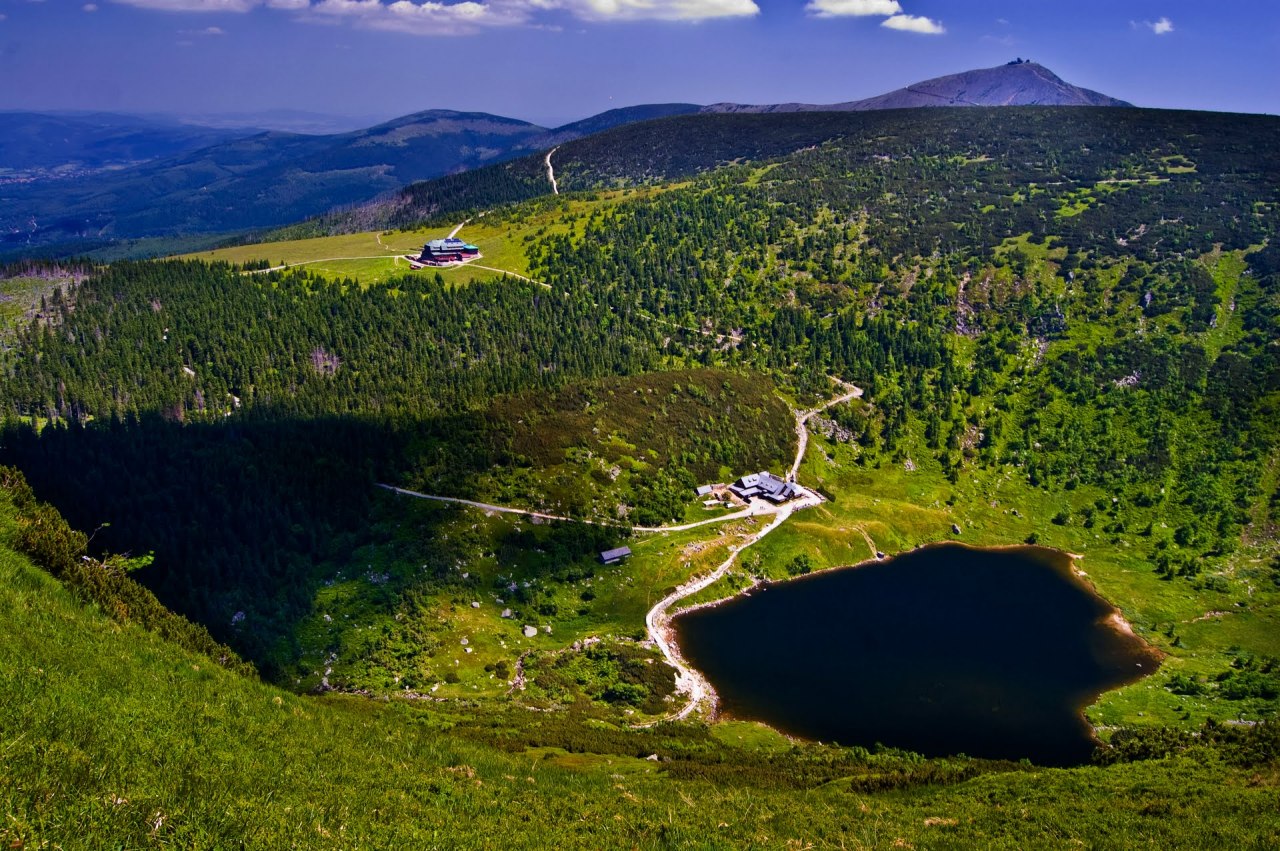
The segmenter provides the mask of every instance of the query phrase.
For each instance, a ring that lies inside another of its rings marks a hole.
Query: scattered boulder
[[[513,611],[509,608],[505,608],[501,613],[501,617],[505,619],[510,619],[513,615]]]
[[[951,527],[953,534],[957,535],[961,535],[962,533],[961,527],[957,524],[953,523]]]
[[[535,637],[537,635],[538,631],[536,627],[531,625],[525,625],[523,628],[523,633],[524,637],[529,638]]]
[[[473,609],[479,609],[481,606],[480,602],[476,601],[474,601],[470,604]]]

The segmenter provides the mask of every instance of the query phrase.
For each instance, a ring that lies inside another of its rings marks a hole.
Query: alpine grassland
[[[548,714],[516,708],[481,711],[464,703],[298,695],[228,670],[210,657],[160,637],[100,600],[88,600],[14,548],[38,513],[12,472],[0,500],[0,738],[5,752],[0,790],[6,816],[0,835],[8,847],[439,847],[443,848],[883,846],[1065,847],[1078,844],[1147,848],[1270,847],[1280,840],[1280,821],[1275,814],[1275,725],[1246,729],[1207,728],[1199,737],[1158,743],[1159,751],[1133,749],[1140,761],[1064,770],[965,759],[923,760],[908,754],[790,742],[751,725],[678,724],[637,731],[594,720],[571,708]]]
[[[1278,844],[1276,721],[1280,698],[1280,122],[1273,118],[1146,110],[1024,108],[676,117],[565,144],[555,155],[562,195],[546,196],[535,164],[520,160],[408,188],[399,200],[298,225],[306,239],[242,245],[180,259],[98,265],[36,293],[28,269],[6,273],[30,299],[0,348],[0,462],[12,466],[6,499],[3,663],[5,838],[24,847],[89,845],[423,847],[1270,847]],[[670,721],[687,701],[645,626],[661,599],[738,556],[721,580],[678,605],[717,601],[757,583],[867,561],[947,539],[981,547],[1034,543],[1072,553],[1076,570],[1161,657],[1159,670],[1085,709],[1099,744],[1092,764],[1063,770],[955,756],[931,760],[866,743],[818,744],[703,715]],[[694,489],[766,469],[785,476],[796,456],[799,428],[809,437],[796,479],[822,498],[780,521]],[[490,266],[408,271],[393,259],[460,225]],[[58,547],[34,547],[36,515]],[[631,557],[603,565],[599,553],[623,545]]]

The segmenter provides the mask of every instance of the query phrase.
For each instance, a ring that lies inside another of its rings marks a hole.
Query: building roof
[[[798,495],[799,491],[794,483],[788,482],[767,471],[762,471],[758,473],[745,475],[730,487],[730,490],[741,498],[746,499],[762,494],[767,499],[777,502],[786,501]]]
[[[713,487],[710,485],[704,485],[697,487],[696,492],[697,496],[704,496],[709,494],[713,492]]]
[[[477,246],[467,243],[460,239],[451,237],[442,239],[430,240],[424,247],[424,251],[441,252],[471,251],[478,250]]]
[[[631,555],[631,551],[628,547],[624,546],[618,548],[607,550],[600,553],[600,560],[606,563],[620,560]]]

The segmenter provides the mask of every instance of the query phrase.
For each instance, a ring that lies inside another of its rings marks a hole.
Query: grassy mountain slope
[[[4,749],[0,797],[7,814],[0,836],[9,847],[266,847],[399,846],[469,848],[514,847],[771,847],[784,844],[1045,847],[1096,842],[1099,836],[1126,847],[1202,847],[1206,843],[1261,848],[1280,840],[1273,812],[1275,745],[1269,728],[1246,734],[1217,731],[1173,757],[1101,768],[1044,771],[961,759],[921,761],[905,756],[790,744],[747,725],[729,725],[715,735],[696,727],[635,731],[611,730],[570,716],[523,712],[489,715],[453,702],[419,703],[300,697],[239,677],[132,625],[122,626],[72,599],[60,585],[10,546],[18,520],[7,493],[0,492],[0,736]]]
[[[74,306],[56,305],[53,327],[28,330],[10,360],[4,400],[16,416],[70,420],[68,428],[7,430],[5,451],[87,528],[120,511],[134,519],[111,528],[146,532],[119,545],[159,551],[172,589],[192,588],[183,571],[201,558],[203,587],[187,607],[230,639],[238,610],[259,618],[237,637],[256,659],[306,657],[289,683],[308,688],[329,665],[370,690],[395,690],[408,675],[447,694],[501,695],[497,662],[515,663],[519,624],[500,617],[518,567],[521,613],[538,616],[540,650],[560,649],[600,624],[601,607],[618,613],[608,628],[623,636],[641,623],[642,600],[708,568],[752,527],[637,544],[637,558],[591,601],[585,570],[594,541],[448,511],[445,517],[375,502],[368,487],[376,473],[412,483],[418,457],[421,487],[449,488],[452,461],[475,492],[572,506],[576,487],[650,448],[663,453],[663,421],[611,442],[609,406],[567,391],[583,378],[616,386],[707,366],[766,375],[800,408],[830,392],[832,375],[864,387],[864,400],[823,417],[805,470],[833,499],[787,524],[745,560],[730,584],[784,573],[799,553],[826,567],[955,535],[980,544],[1041,540],[1085,555],[1084,569],[1147,640],[1170,655],[1161,674],[1104,703],[1100,725],[1157,722],[1196,727],[1206,718],[1268,718],[1279,699],[1274,521],[1276,501],[1276,123],[1274,119],[1118,110],[917,111],[838,119],[878,127],[764,162],[723,168],[674,186],[600,203],[564,197],[491,212],[484,227],[509,225],[539,286],[505,280],[454,287],[428,272],[365,288],[294,272],[258,274],[196,264],[120,265],[78,290]],[[567,406],[542,421],[586,439],[559,445],[571,486],[555,482],[560,458],[512,446],[538,437],[536,402],[513,402],[510,433],[478,427],[495,394],[562,393]],[[688,446],[680,466],[711,465],[719,450],[685,430],[676,402],[698,407],[672,386],[652,408]],[[398,593],[419,575],[440,583],[422,598]],[[767,128],[777,116],[712,116]],[[415,647],[462,648],[435,660]],[[610,517],[614,497],[585,507]],[[713,409],[724,397],[702,384]]]
[[[1094,107],[1025,107],[1014,110],[977,107],[962,111],[921,109],[771,114],[705,114],[677,116],[609,130],[562,145],[553,157],[561,192],[683,179],[733,162],[770,160],[824,144],[857,146],[869,156],[896,158],[913,156],[917,144],[935,145],[940,150],[1003,150],[1002,139],[1015,146],[1001,156],[1011,162],[1014,149],[1024,155],[1021,162],[1035,167],[1045,184],[1060,185],[1060,177],[1075,181],[1077,174],[1061,171],[1025,144],[1059,128],[1083,143],[1082,160],[1089,160],[1091,151],[1167,144],[1174,139],[1185,140],[1198,149],[1227,151],[1235,146],[1229,138],[1220,136],[1223,127],[1233,127],[1233,133],[1251,134],[1275,125],[1269,117]],[[425,220],[539,197],[550,193],[542,154],[410,186],[392,196],[339,215],[312,222],[309,234],[412,226]]]

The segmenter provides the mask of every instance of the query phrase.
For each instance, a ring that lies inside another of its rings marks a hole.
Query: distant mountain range
[[[245,135],[245,128],[228,129],[186,124],[174,120],[108,113],[45,113],[0,111],[0,182],[5,180],[66,177],[92,170],[123,166],[173,156],[183,152],[215,145]]]
[[[472,170],[629,125],[693,114],[835,112],[945,105],[1064,105],[1125,106],[1125,102],[1068,84],[1038,64],[1020,60],[1008,65],[930,80],[871,99],[832,105],[651,104],[612,110],[555,129],[523,121],[484,113],[429,110],[351,132],[319,135],[200,126],[130,116],[9,113],[0,124],[0,254],[57,244],[78,252],[119,239],[244,231],[278,226],[340,208],[357,206],[413,183]]]
[[[973,70],[928,80],[866,99],[826,105],[793,103],[764,105],[750,105],[723,103],[703,107],[701,111],[715,113],[733,112],[762,113],[824,111],[853,111],[948,106],[1097,106],[1124,107],[1133,104],[1067,83],[1041,64],[1020,59],[1007,64],[992,68]]]

